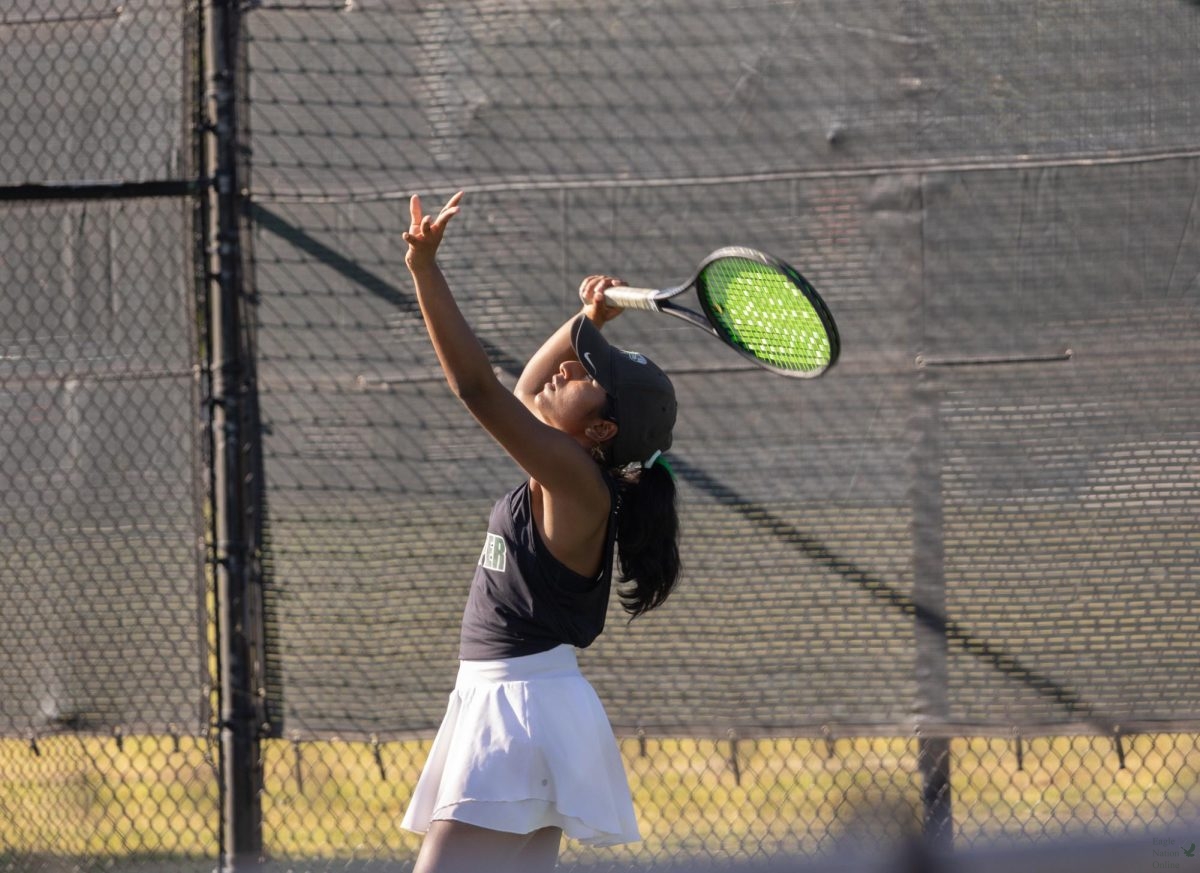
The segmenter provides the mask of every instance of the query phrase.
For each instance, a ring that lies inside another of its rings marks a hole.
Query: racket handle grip
[[[659,307],[654,299],[657,293],[657,289],[636,288],[625,286],[613,286],[604,290],[605,302],[610,306],[625,309],[640,309],[652,311],[658,311]]]

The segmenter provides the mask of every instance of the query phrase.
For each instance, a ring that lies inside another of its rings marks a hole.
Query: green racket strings
[[[730,341],[758,359],[778,368],[803,372],[819,370],[829,365],[831,358],[830,338],[820,316],[806,295],[786,275],[775,268],[744,258],[730,257],[715,261],[704,269],[701,284],[711,312]]]

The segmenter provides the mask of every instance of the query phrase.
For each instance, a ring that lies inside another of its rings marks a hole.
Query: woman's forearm
[[[571,325],[576,317],[572,317],[552,334],[528,362],[514,391],[517,396],[527,403],[557,371],[564,362],[576,359],[571,339]],[[581,282],[579,293],[583,306],[582,312],[598,329],[621,313],[619,309],[608,306],[604,293],[607,288],[625,284],[623,280],[605,275],[590,275]]]
[[[421,310],[430,338],[451,390],[464,400],[497,383],[495,374],[486,352],[459,309],[446,280],[436,262],[410,266]]]
[[[514,390],[515,395],[524,400],[530,398],[541,390],[545,383],[549,381],[565,361],[574,360],[575,356],[570,335],[573,317],[557,329],[543,344],[527,363]]]

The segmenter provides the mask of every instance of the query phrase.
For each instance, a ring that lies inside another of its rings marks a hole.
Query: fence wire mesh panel
[[[134,4],[114,0],[7,0],[0,9],[0,75],[5,83],[0,104],[6,123],[0,135],[0,184],[69,183],[82,181],[145,182],[185,178],[188,174],[191,100],[186,41],[194,41],[195,4],[181,0],[141,0]]]
[[[160,253],[177,251],[187,223],[178,201],[121,201],[66,204],[5,204],[0,210],[5,250],[0,282],[5,308],[3,377],[5,600],[3,636],[7,669],[0,673],[3,733],[17,735],[62,729],[139,731],[202,723],[202,695],[196,694],[203,636],[198,593],[194,384],[184,258]]]
[[[825,296],[841,327],[841,361],[819,381],[780,380],[677,320],[631,312],[607,329],[615,344],[649,353],[675,380],[681,409],[670,458],[679,480],[685,577],[666,607],[629,624],[613,598],[606,634],[579,657],[617,733],[644,841],[613,850],[565,842],[559,864],[570,869],[877,868],[918,833],[956,869],[1049,869],[1067,846],[1093,870],[1158,870],[1194,852],[1200,727],[1200,523],[1200,7],[1192,0],[1001,4],[970,0],[744,2],[297,0],[255,2],[16,0],[0,8],[0,313],[0,592],[0,872],[203,870],[229,866],[231,820],[261,822],[264,870],[409,870],[421,840],[399,827],[454,681],[459,621],[493,500],[524,477],[446,389],[402,261],[410,193],[433,205],[461,187],[468,195],[440,256],[457,298],[507,386],[549,333],[577,310],[580,278],[603,271],[645,286],[678,283],[715,247],[750,244],[795,264]],[[244,221],[251,320],[217,336],[212,299],[222,250],[211,221],[233,194],[246,209],[218,226]],[[216,422],[243,428],[245,543],[221,526],[224,455]],[[262,790],[231,796],[228,712],[263,716],[249,761],[262,760]],[[228,344],[248,353],[238,411],[217,402],[213,356]],[[222,189],[199,144],[220,134],[238,138],[245,186]],[[244,27],[229,77],[201,49],[221,11]],[[229,620],[251,645],[243,672],[256,686],[219,693]],[[236,131],[201,109],[236,95]],[[1038,856],[988,855],[995,841],[1045,848]],[[249,544],[244,577],[228,553]],[[244,585],[235,617],[223,588]]]
[[[195,220],[186,182],[197,172],[191,134],[195,104],[197,7],[174,0],[125,4],[87,0],[18,1],[0,8],[0,74],[3,78],[0,193],[0,634],[0,871],[212,869],[218,846],[217,763],[208,740],[210,668],[203,562],[203,471],[194,280]]]
[[[459,618],[492,501],[522,476],[447,391],[421,322],[400,242],[411,192],[433,205],[460,187],[468,193],[440,257],[458,301],[509,386],[540,342],[578,308],[575,288],[587,273],[617,273],[636,285],[673,285],[719,245],[750,244],[793,262],[824,294],[840,324],[843,358],[826,378],[801,384],[768,376],[678,321],[631,313],[609,328],[615,344],[649,353],[673,376],[681,401],[672,462],[681,482],[685,580],[666,608],[627,625],[614,604],[606,634],[580,657],[621,739],[645,842],[604,852],[565,844],[564,866],[730,862],[836,851],[861,833],[878,844],[920,830],[965,849],[999,837],[1032,841],[1167,828],[1190,813],[1196,769],[1197,597],[1200,417],[1196,409],[1200,280],[1198,39],[1200,12],[1193,3],[996,4],[928,1],[839,3],[273,3],[247,15],[257,352],[266,478],[266,697],[272,733],[264,799],[264,846],[281,864],[410,863],[418,839],[397,829],[453,682]]]

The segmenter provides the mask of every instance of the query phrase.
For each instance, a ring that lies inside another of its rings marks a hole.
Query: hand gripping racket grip
[[[628,309],[639,309],[653,311],[659,311],[660,307],[655,299],[659,292],[655,289],[635,288],[624,286],[613,286],[604,290],[606,303],[617,308]]]

